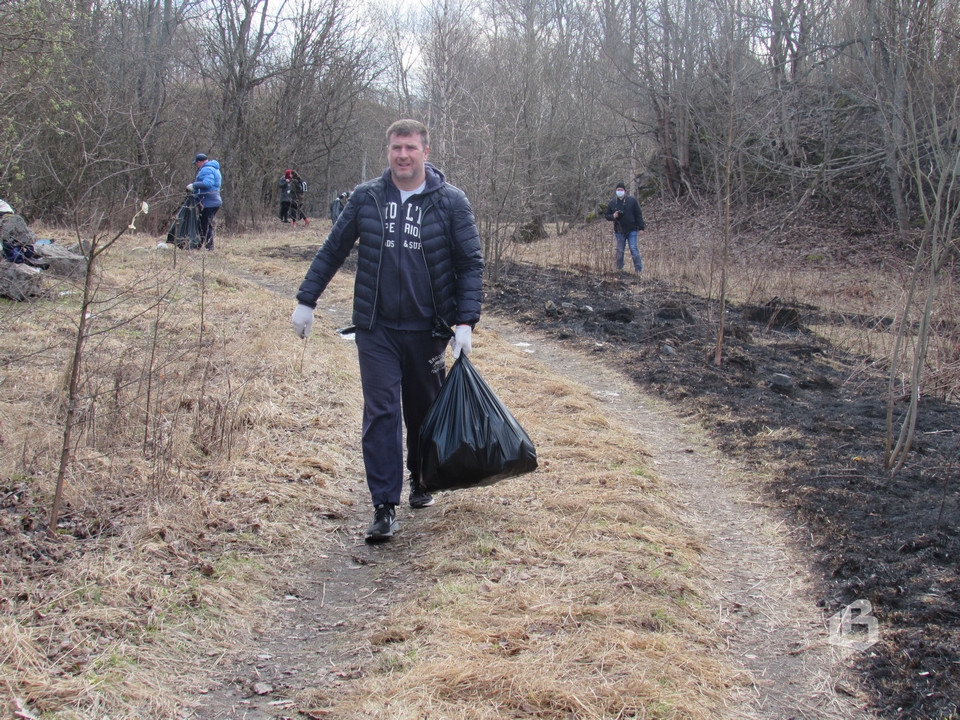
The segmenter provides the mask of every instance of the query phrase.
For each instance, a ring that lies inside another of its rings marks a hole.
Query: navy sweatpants
[[[439,391],[445,376],[445,354],[446,340],[433,338],[431,331],[402,331],[376,326],[371,330],[356,330],[356,336],[364,404],[362,430],[362,449],[367,481],[373,505],[384,503],[399,505],[403,483],[403,424],[407,431],[407,468],[414,475],[419,469],[419,429],[426,414]]]

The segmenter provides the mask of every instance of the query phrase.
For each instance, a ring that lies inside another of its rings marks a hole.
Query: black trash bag
[[[166,240],[167,244],[173,244],[180,248],[199,249],[203,243],[199,233],[199,211],[196,200],[192,194],[188,194],[168,232]]]
[[[464,354],[454,363],[438,395],[425,418],[420,430],[420,478],[423,489],[429,492],[494,484],[503,479],[534,471],[537,467],[536,450],[528,435],[483,379]]]

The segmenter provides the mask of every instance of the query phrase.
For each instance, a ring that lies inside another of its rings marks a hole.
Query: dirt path
[[[619,373],[592,359],[487,315],[481,332],[497,332],[510,343],[529,343],[528,351],[552,370],[584,385],[609,405],[610,413],[629,432],[636,433],[650,449],[658,476],[686,512],[684,519],[702,538],[711,594],[705,600],[714,610],[727,639],[725,650],[754,680],[732,698],[727,718],[868,718],[854,680],[845,674],[845,651],[827,643],[826,619],[816,603],[808,565],[801,556],[802,528],[793,534],[739,471],[721,458],[695,426],[680,419],[662,403],[643,394]],[[301,717],[292,698],[308,687],[319,696],[358,675],[368,658],[365,630],[389,607],[416,588],[406,571],[419,535],[417,514],[404,507],[398,508],[404,531],[389,546],[366,546],[361,538],[370,513],[362,503],[353,516],[344,519],[330,537],[329,548],[321,550],[286,587],[282,613],[269,633],[260,637],[252,653],[224,672],[188,717],[218,720]]]
[[[800,555],[803,542],[802,528],[794,532],[760,498],[760,493],[737,467],[726,463],[695,425],[681,419],[667,404],[643,393],[627,378],[598,361],[541,338],[531,339],[528,332],[486,317],[485,324],[510,342],[530,342],[529,351],[553,371],[586,385],[595,396],[609,403],[610,409],[626,431],[636,433],[650,450],[658,477],[685,510],[685,519],[703,539],[704,562],[713,596],[708,599],[727,634],[727,651],[754,680],[733,699],[728,718],[869,718],[855,680],[844,671],[849,651],[828,644],[827,619],[817,605],[808,562]]]
[[[408,570],[418,536],[417,519],[408,508],[397,508],[403,531],[388,545],[366,545],[361,538],[370,518],[365,503],[352,518],[345,518],[331,538],[331,545],[303,566],[297,575],[289,578],[280,613],[268,633],[257,638],[257,648],[214,677],[209,692],[199,698],[195,708],[183,717],[207,720],[260,720],[302,717],[295,698],[307,688],[315,698],[360,675],[369,655],[367,629],[393,605],[415,589]]]

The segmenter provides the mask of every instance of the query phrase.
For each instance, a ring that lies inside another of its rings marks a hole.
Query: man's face
[[[392,178],[397,187],[404,190],[415,190],[424,182],[425,176],[424,164],[429,154],[429,147],[424,147],[420,134],[405,136],[393,134],[389,137],[388,150],[388,157]]]

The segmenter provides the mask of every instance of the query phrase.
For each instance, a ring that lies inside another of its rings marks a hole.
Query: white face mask
[[[625,190],[621,189],[617,189],[619,190],[616,190],[616,196],[619,198],[623,198],[625,195]]]

